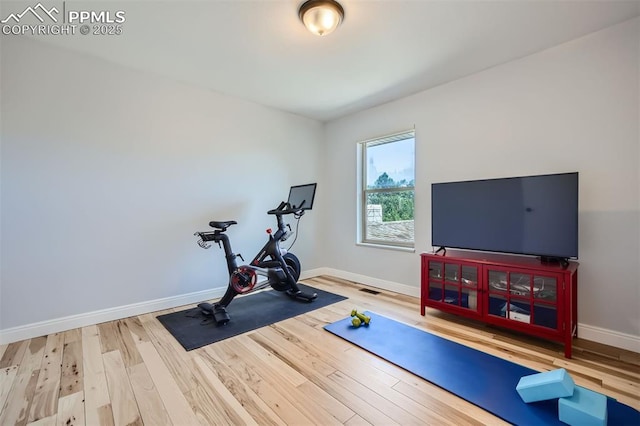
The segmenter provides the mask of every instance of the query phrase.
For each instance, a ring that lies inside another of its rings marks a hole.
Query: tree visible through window
[[[414,241],[414,231],[415,139],[414,132],[410,131],[383,138],[373,140],[362,143],[362,168],[363,174],[362,178],[363,186],[361,210],[362,242],[413,247]]]

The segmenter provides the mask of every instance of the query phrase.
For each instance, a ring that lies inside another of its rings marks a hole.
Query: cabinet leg
[[[572,338],[570,335],[566,340],[565,338],[564,350],[564,354],[565,358],[570,359],[572,358]]]

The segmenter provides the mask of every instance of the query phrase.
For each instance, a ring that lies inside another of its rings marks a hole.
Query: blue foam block
[[[571,396],[574,391],[574,381],[564,368],[525,376],[520,379],[516,387],[516,389],[523,401],[527,403]]]
[[[564,422],[570,425],[591,426],[605,426],[607,423],[607,396],[576,385],[572,396],[560,398],[558,403],[559,407],[559,419]]]

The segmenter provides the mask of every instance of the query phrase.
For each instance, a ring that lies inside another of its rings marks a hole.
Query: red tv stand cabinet
[[[566,267],[556,263],[544,263],[537,258],[489,253],[458,251],[446,251],[444,255],[429,253],[421,253],[421,314],[425,316],[425,306],[547,339],[564,343],[564,356],[571,359],[572,349],[572,338],[577,335],[577,292],[578,262],[569,262]]]

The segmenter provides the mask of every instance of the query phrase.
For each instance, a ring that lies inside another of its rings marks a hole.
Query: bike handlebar
[[[289,204],[285,202],[281,202],[279,206],[275,209],[270,210],[266,213],[279,216],[281,215],[285,215],[295,213],[301,214],[305,211],[301,208],[304,203],[304,201],[300,206],[296,208],[292,208]]]

